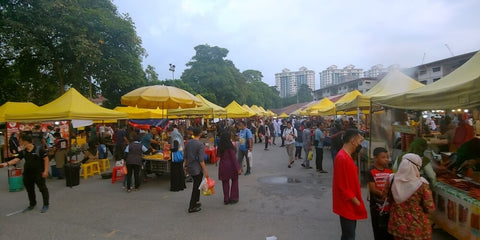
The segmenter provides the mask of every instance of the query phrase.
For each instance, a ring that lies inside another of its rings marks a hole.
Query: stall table
[[[147,174],[154,173],[170,173],[171,169],[171,160],[169,159],[157,158],[149,156],[145,156],[142,158],[145,162],[145,171]]]

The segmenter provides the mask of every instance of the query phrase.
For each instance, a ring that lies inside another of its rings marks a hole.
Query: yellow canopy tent
[[[290,116],[288,115],[284,112],[282,113],[277,117],[280,118],[287,118]]]
[[[270,110],[267,110],[267,115],[270,117],[274,117],[277,115],[275,113]]]
[[[357,112],[356,110],[351,112],[339,111],[338,111],[337,107],[341,105],[349,102],[356,98],[357,96],[361,96],[363,94],[357,90],[353,90],[353,91],[347,93],[337,101],[335,103],[335,110],[336,114],[344,114],[348,115],[357,114]],[[367,111],[366,111],[367,113],[369,112]]]
[[[252,110],[256,113],[257,116],[263,116],[261,117],[265,116],[265,114],[264,110],[262,111],[257,105],[253,105],[249,108]]]
[[[126,119],[128,118],[128,114],[104,108],[97,105],[86,98],[73,88],[72,88],[58,98],[49,103],[42,106],[34,111],[24,112],[16,114],[6,114],[6,121],[40,121],[63,120],[105,120]]]
[[[170,117],[171,114],[181,116],[203,116],[207,118],[224,117],[225,117],[227,112],[224,108],[217,105],[209,101],[199,94],[195,96],[203,102],[202,106],[198,107],[191,108],[179,109],[169,110],[168,112]]]
[[[480,50],[468,61],[451,73],[435,82],[431,84],[404,93],[391,96],[372,97],[372,102],[388,107],[401,109],[420,110],[445,109],[470,108],[480,106]]]
[[[241,106],[243,107],[243,108],[247,110],[250,114],[254,114],[250,116],[254,116],[258,114],[247,105],[245,104]]]
[[[337,111],[344,111],[362,109],[369,109],[371,97],[390,96],[396,94],[402,93],[425,86],[425,85],[415,80],[404,74],[398,70],[394,70],[389,73],[379,82],[376,85],[363,95],[359,95],[351,101],[342,104],[338,104],[336,107]]]
[[[244,118],[253,116],[252,114],[241,106],[234,100],[228,105],[225,108],[227,112],[227,117],[230,118]]]
[[[30,102],[7,102],[0,106],[0,122],[5,122],[5,115],[8,114],[18,114],[27,112],[31,112],[36,110],[40,107]]]
[[[268,113],[267,109],[266,111],[262,106],[259,106],[259,108],[263,113],[265,116],[269,116]]]
[[[332,101],[325,97],[326,98],[324,98],[316,103],[316,104],[310,106],[307,110],[309,116],[323,116],[334,115],[335,113],[335,105]]]

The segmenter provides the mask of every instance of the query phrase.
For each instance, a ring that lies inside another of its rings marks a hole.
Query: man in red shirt
[[[363,138],[356,129],[348,129],[343,136],[343,146],[336,156],[334,163],[333,184],[332,188],[333,202],[333,212],[340,216],[340,222],[342,230],[341,240],[355,240],[356,221],[358,220],[367,218],[367,212],[362,198],[358,173],[358,169],[354,162],[352,155],[360,151]]]

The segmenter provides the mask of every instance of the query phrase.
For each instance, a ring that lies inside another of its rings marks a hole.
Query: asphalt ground
[[[70,188],[65,186],[65,180],[48,179],[47,184],[50,194],[50,209],[45,213],[40,213],[42,202],[40,193],[37,188],[37,206],[34,210],[24,213],[20,213],[28,204],[27,191],[9,192],[7,170],[0,169],[0,240],[59,239],[85,240],[90,239],[187,239],[210,240],[263,239],[274,236],[278,239],[294,240],[299,239],[340,239],[341,233],[339,217],[332,212],[331,182],[333,162],[327,149],[324,154],[324,167],[329,173],[318,173],[313,169],[305,169],[300,166],[301,162],[297,160],[291,168],[287,168],[288,160],[285,148],[272,145],[269,151],[264,151],[264,143],[254,145],[252,174],[248,176],[240,176],[240,201],[233,205],[224,205],[221,184],[218,180],[218,167],[214,164],[206,164],[211,177],[217,181],[216,192],[213,196],[201,196],[202,211],[189,214],[187,210],[193,183],[188,182],[186,190],[178,192],[169,192],[169,175],[149,175],[150,179],[142,184],[139,191],[125,192],[121,182],[112,183],[97,176],[79,180],[81,185]],[[357,221],[357,239],[373,239],[370,219]],[[433,240],[455,239],[439,229],[434,230]],[[362,188],[365,197],[367,189]]]

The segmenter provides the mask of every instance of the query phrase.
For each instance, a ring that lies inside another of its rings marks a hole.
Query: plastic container
[[[12,168],[8,169],[8,175],[9,191],[12,192],[22,191],[24,187],[23,183],[22,170],[19,168]]]

